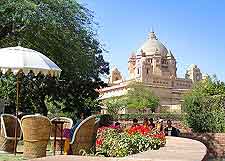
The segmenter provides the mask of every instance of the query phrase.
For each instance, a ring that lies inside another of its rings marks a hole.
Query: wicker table
[[[60,133],[61,139],[61,145],[60,150],[61,148],[61,153],[60,153],[62,156],[63,144],[63,124],[67,122],[65,120],[61,121],[63,120],[53,120],[52,123],[53,125],[54,123],[55,127],[54,135],[55,133],[54,138],[54,144],[53,153],[55,156],[56,144],[56,136],[57,126],[58,124],[61,125],[60,127],[61,135]]]

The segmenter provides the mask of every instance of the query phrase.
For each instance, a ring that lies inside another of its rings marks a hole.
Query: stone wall
[[[223,157],[225,153],[225,133],[183,133],[182,132],[181,137],[189,138],[200,141],[201,142],[205,144],[207,148],[209,156],[216,157]]]

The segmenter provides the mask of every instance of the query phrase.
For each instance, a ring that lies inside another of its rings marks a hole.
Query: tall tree
[[[128,86],[129,87],[127,95],[128,103],[128,108],[134,108],[140,111],[142,111],[148,108],[152,110],[153,113],[155,110],[159,105],[159,98],[153,94],[151,90],[145,85],[141,83],[133,83]]]
[[[118,96],[114,97],[107,99],[103,101],[104,106],[108,107],[107,108],[107,111],[109,114],[116,115],[118,114],[118,112],[126,108],[127,106],[127,98],[123,96]]]
[[[224,82],[219,81],[216,77],[211,78],[210,76],[208,79],[204,80],[201,81],[196,84],[195,85],[191,91],[185,95],[183,104],[182,108],[186,114],[185,119],[188,125],[196,132],[225,132],[225,86]]]
[[[72,110],[85,105],[85,99],[90,99],[94,100],[99,96],[95,89],[105,86],[104,82],[101,80],[101,76],[109,73],[109,64],[103,59],[103,49],[96,37],[95,31],[96,25],[95,25],[91,11],[79,4],[74,0],[5,0],[0,2],[0,48],[20,45],[24,47],[36,50],[44,54],[54,61],[55,63],[59,65],[62,70],[61,78],[65,81],[61,83],[64,91],[58,94],[58,99],[66,99],[65,109]]]

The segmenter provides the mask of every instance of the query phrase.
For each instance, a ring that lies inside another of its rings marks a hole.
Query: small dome
[[[174,59],[174,57],[171,51],[172,50],[168,50],[167,57],[170,58]]]
[[[118,68],[117,68],[114,66],[111,70],[111,72],[119,72]]]
[[[193,69],[197,68],[197,65],[193,64],[192,63],[189,67],[189,69]]]
[[[138,53],[143,52],[147,55],[145,56],[150,55],[159,54],[163,56],[166,56],[168,52],[167,48],[158,40],[154,32],[150,32],[148,40],[144,43],[138,51]]]

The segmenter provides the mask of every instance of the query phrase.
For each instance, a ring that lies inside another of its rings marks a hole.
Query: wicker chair
[[[92,148],[93,142],[94,129],[95,121],[96,116],[94,115],[92,116],[91,116],[82,121],[75,130],[74,134],[73,135],[72,141],[70,142],[73,154],[76,155],[80,155],[80,150],[85,150],[86,152],[90,150]]]
[[[15,132],[16,120],[17,122],[17,133],[16,144],[17,144],[19,140],[20,140],[22,136],[21,123],[19,119],[12,115],[8,114],[2,114],[0,118],[1,122],[0,135],[0,149],[1,151],[5,151],[10,153],[14,152],[15,136]]]
[[[50,121],[47,117],[38,115],[28,115],[23,117],[22,117],[21,121],[24,138],[23,137],[24,143],[24,153],[23,153],[25,157],[32,158],[45,157],[46,155],[46,150],[50,135],[51,126],[51,122]]]
[[[63,125],[63,129],[71,129],[73,124],[73,120],[69,118],[65,117],[58,117],[51,119],[52,126],[51,131],[50,138],[52,146],[53,149],[54,144],[53,144],[55,133],[55,126],[52,122],[55,120],[65,121],[65,123]],[[61,127],[59,126],[62,126],[58,124],[56,127],[56,151],[60,151],[61,143]],[[63,145],[66,138],[64,137],[62,137],[63,141]]]

